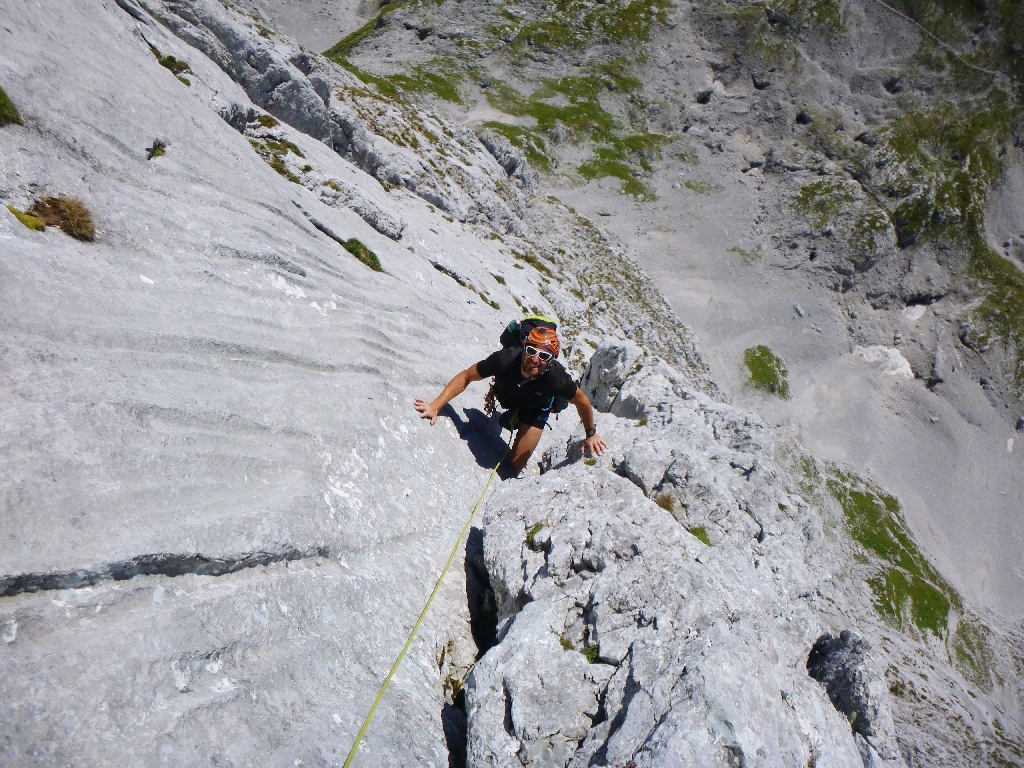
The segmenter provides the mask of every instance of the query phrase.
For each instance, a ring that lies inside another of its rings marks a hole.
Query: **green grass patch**
[[[674,500],[671,494],[666,492],[658,495],[654,500],[658,507],[666,511],[671,513],[675,505]]]
[[[524,23],[513,15],[505,15],[506,21],[492,26],[492,34],[510,42],[511,47],[518,52],[533,48],[549,53],[581,51],[593,44],[595,40],[629,44],[643,43],[649,40],[653,25],[667,21],[667,12],[672,7],[669,0],[605,0],[599,4],[584,0],[555,0],[546,6],[546,15]]]
[[[676,152],[674,156],[679,160],[684,163],[692,165],[699,165],[700,163],[696,149],[689,147],[684,147]]]
[[[375,30],[383,26],[386,14],[405,3],[397,2],[383,5],[378,16],[368,22],[322,53],[325,57],[340,64],[344,65],[347,58],[358,44],[369,37]]]
[[[687,530],[688,532],[707,546],[712,546],[710,539],[704,526],[699,526]]]
[[[271,128],[276,127],[280,124],[278,120],[269,114],[262,114],[257,117],[256,122],[261,126],[265,128]]]
[[[856,199],[848,184],[841,180],[829,177],[811,183],[801,187],[792,206],[807,219],[811,224],[820,229],[827,227],[836,217]]]
[[[594,466],[598,463],[596,458],[587,458],[585,459],[584,460],[584,464],[588,466]]]
[[[523,261],[533,267],[540,272],[551,278],[555,277],[550,269],[544,264],[540,260],[536,255],[530,252],[523,253],[513,250],[513,258]]]
[[[459,86],[463,78],[461,74],[442,75],[433,70],[446,68],[444,62],[432,62],[434,63],[414,67],[411,75],[398,74],[387,76],[384,79],[410,93],[429,93],[440,99],[457,104],[463,103],[463,99],[460,93]]]
[[[527,98],[510,85],[498,82],[492,84],[486,91],[487,102],[494,108],[516,117],[532,117],[537,121],[536,130],[542,132],[555,131],[559,124],[565,127],[574,139],[601,139],[610,135],[615,122],[613,116],[600,105],[597,96],[603,86],[601,79],[595,76],[543,79],[539,88]]]
[[[639,134],[623,137],[610,137],[605,139],[606,144],[595,148],[593,157],[579,166],[577,170],[582,177],[588,180],[607,177],[619,178],[623,183],[621,192],[646,199],[655,199],[654,191],[642,181],[641,176],[645,173],[649,174],[652,169],[651,162],[660,156],[660,147],[669,140],[668,137],[656,134]]]
[[[410,74],[377,75],[363,70],[344,58],[335,58],[334,60],[365,83],[373,86],[378,94],[390,99],[401,100],[405,93],[418,94],[429,93],[443,100],[458,104],[464,103],[459,87],[465,78],[464,74],[455,71],[456,62],[449,59],[439,58],[412,68]]]
[[[350,238],[343,243],[343,247],[360,261],[374,271],[379,272],[384,271],[376,254],[356,238]]]
[[[580,653],[585,657],[589,664],[597,663],[599,656],[599,645],[589,645],[580,649]]]
[[[561,646],[564,651],[571,651],[576,649],[572,641],[564,637],[560,637],[559,640]]]
[[[791,396],[787,378],[788,371],[782,359],[775,355],[767,346],[759,345],[744,351],[744,362],[750,374],[750,385],[757,389],[785,398]]]
[[[624,193],[638,196],[653,197],[653,192],[641,178],[651,173],[653,161],[660,157],[661,148],[670,138],[658,134],[634,133],[618,125],[614,116],[601,105],[598,95],[604,90],[620,90],[630,94],[640,83],[624,73],[624,65],[615,60],[596,74],[542,80],[539,88],[527,97],[505,83],[495,82],[485,91],[489,105],[511,116],[534,119],[535,127],[509,126],[496,122],[487,122],[486,127],[501,133],[526,153],[528,159],[541,170],[550,171],[551,163],[545,137],[565,132],[569,141],[594,144],[593,156],[578,167],[577,172],[586,180],[609,177],[622,179]]]
[[[23,225],[35,231],[44,231],[46,224],[43,220],[32,214],[21,211],[8,204],[7,208]]]
[[[10,124],[15,124],[22,125],[22,120],[20,114],[4,90],[0,87],[0,127]]]
[[[842,508],[852,538],[882,563],[877,575],[868,580],[876,608],[881,615],[902,631],[929,632],[940,638],[946,638],[949,612],[960,608],[960,600],[955,591],[938,573],[920,552],[903,519],[898,500],[851,473],[844,472],[834,465],[828,465],[826,487]]]

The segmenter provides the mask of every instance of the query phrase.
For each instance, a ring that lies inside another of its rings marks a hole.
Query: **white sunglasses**
[[[540,349],[531,345],[525,345],[525,351],[526,355],[539,358],[543,362],[550,362],[554,357],[552,353],[546,350]]]

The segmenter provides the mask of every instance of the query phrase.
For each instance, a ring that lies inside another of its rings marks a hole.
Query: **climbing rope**
[[[349,768],[356,754],[358,748],[392,678],[400,665],[441,586],[443,580],[455,559],[462,540],[465,536],[488,489],[498,469],[510,450],[512,435],[510,435],[508,444],[504,453],[490,473],[482,491],[456,540],[448,559],[437,580],[434,587],[425,604],[403,647],[382,684],[358,733],[345,762],[342,768]]]

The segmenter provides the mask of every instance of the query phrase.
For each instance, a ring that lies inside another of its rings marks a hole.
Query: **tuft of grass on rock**
[[[674,507],[674,499],[670,493],[665,492],[658,495],[654,500],[657,505],[664,510],[671,513]]]
[[[376,254],[368,248],[356,238],[350,238],[343,243],[343,247],[356,258],[374,271],[379,272],[384,271]]]
[[[12,206],[7,206],[7,210],[11,212],[17,220],[21,222],[31,229],[40,232],[46,228],[46,222],[40,218],[24,211],[20,211]]]
[[[300,183],[299,177],[289,170],[283,158],[290,152],[304,158],[303,154],[296,145],[289,141],[285,140],[280,141],[268,139],[264,141],[250,140],[250,143],[256,151],[268,164],[275,171],[293,183]]]
[[[526,534],[526,543],[531,549],[533,548],[536,535],[545,527],[543,523],[538,522],[530,528],[530,529]]]
[[[0,127],[10,124],[22,125],[22,120],[20,114],[4,90],[0,87]]]
[[[589,664],[597,663],[599,656],[599,646],[595,645],[589,645],[580,649],[580,653],[585,657]]]
[[[568,651],[575,650],[575,647],[572,641],[564,637],[560,637],[559,640],[561,646],[563,650]]]
[[[692,191],[702,195],[709,195],[722,190],[722,187],[712,182],[701,179],[691,179],[684,182],[684,186]]]
[[[265,128],[271,128],[276,127],[280,124],[278,120],[269,114],[261,114],[256,118],[256,122],[261,126]]]
[[[12,206],[8,205],[7,208],[23,225],[35,231],[44,231],[46,224],[42,219],[29,213],[23,212],[17,209]]]
[[[93,241],[95,236],[95,228],[91,213],[81,201],[76,198],[59,196],[50,196],[36,202],[28,213],[43,221],[46,225],[56,226],[73,238],[84,241]]]
[[[587,458],[585,459],[584,460],[584,464],[588,466],[594,466],[598,463],[596,458]]]
[[[186,73],[193,73],[189,66],[185,61],[178,59],[172,55],[163,55],[156,47],[149,46],[159,64],[170,71],[176,76],[180,76]]]
[[[699,526],[687,530],[688,532],[707,546],[712,546],[710,539],[704,526]]]
[[[787,378],[788,371],[782,359],[775,355],[767,346],[759,345],[744,351],[744,362],[750,374],[750,384],[755,388],[785,398],[791,396]]]

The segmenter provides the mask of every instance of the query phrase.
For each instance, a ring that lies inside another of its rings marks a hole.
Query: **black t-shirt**
[[[565,368],[556,360],[552,361],[546,371],[533,380],[526,380],[521,373],[523,347],[510,347],[499,350],[477,364],[477,371],[483,378],[494,377],[495,394],[502,407],[508,409],[519,408],[524,409],[543,408],[549,406],[553,397],[558,396],[570,401],[576,395],[577,385]]]

